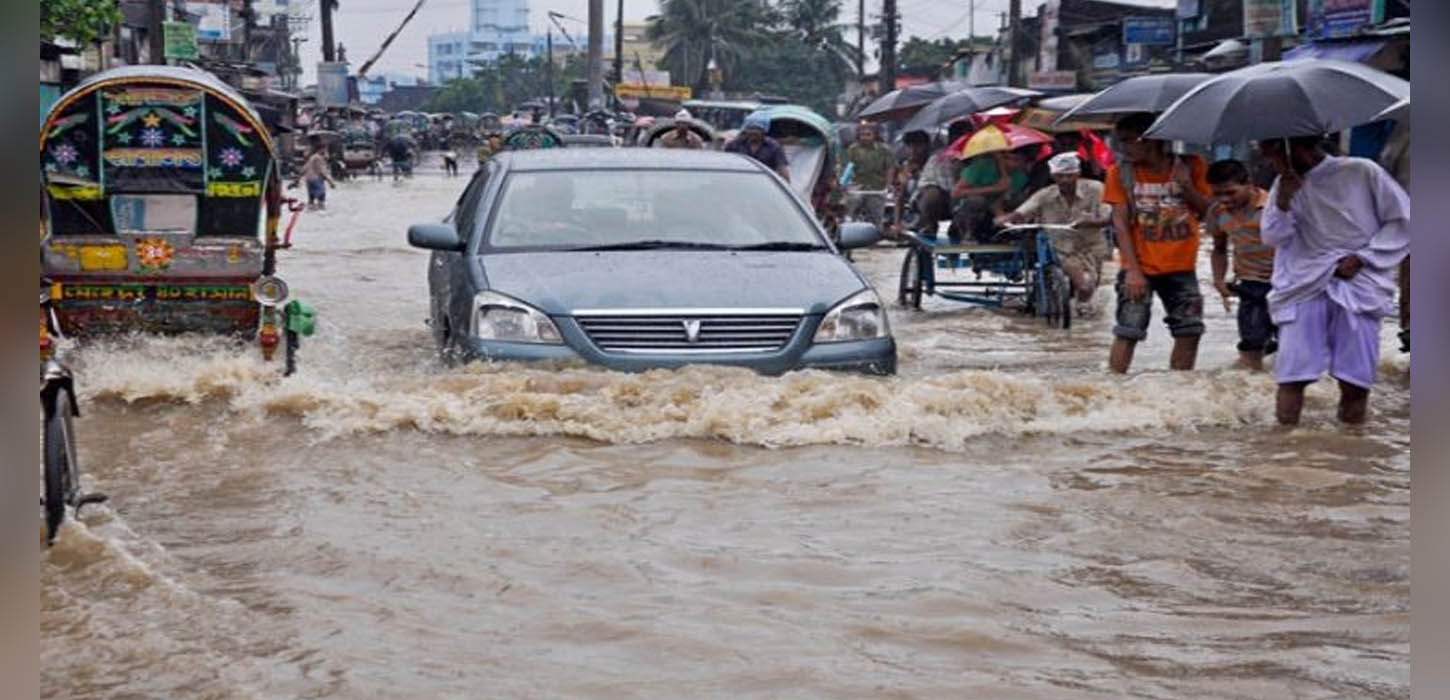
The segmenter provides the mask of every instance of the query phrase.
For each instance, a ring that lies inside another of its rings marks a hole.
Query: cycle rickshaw
[[[44,119],[39,138],[42,194],[42,349],[55,334],[80,338],[132,332],[224,334],[257,343],[265,360],[271,360],[279,344],[285,347],[285,374],[293,372],[299,337],[313,333],[314,312],[299,300],[288,301],[287,285],[275,275],[276,250],[290,247],[290,233],[301,205],[284,198],[272,134],[243,96],[209,73],[180,67],[130,66],[95,74],[61,97]],[[58,389],[45,410],[47,417],[75,415],[69,375],[51,367]],[[284,207],[294,212],[284,240],[278,226]],[[73,442],[69,427],[55,432]]]
[[[1043,319],[1052,327],[1066,329],[1071,325],[1071,284],[1052,245],[1050,230],[1072,230],[1066,226],[1035,224],[1003,226],[1005,242],[985,244],[960,244],[942,243],[914,232],[905,232],[909,246],[904,256],[899,280],[898,304],[920,310],[922,296],[936,296],[954,301],[993,308],[1002,308],[1019,301],[1023,312]],[[969,272],[971,279],[955,279],[956,274],[940,278],[937,270],[956,270]]]

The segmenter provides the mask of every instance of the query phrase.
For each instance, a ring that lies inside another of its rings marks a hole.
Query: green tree
[[[58,38],[69,38],[82,46],[106,38],[113,26],[121,21],[121,14],[114,0],[42,0],[39,5],[40,13],[40,38],[51,42]]]
[[[843,32],[845,26],[838,21],[841,9],[841,0],[782,0],[780,8],[783,21],[793,31],[806,46],[820,53],[835,74],[842,75],[853,73],[859,50],[844,39]]]
[[[712,56],[725,75],[731,74],[746,56],[765,39],[764,29],[774,21],[774,11],[762,0],[660,0],[661,13],[648,18],[646,37],[665,50],[659,65],[671,72],[678,82],[704,91],[709,80],[708,64]]]
[[[831,63],[823,58],[819,50],[807,44],[799,37],[789,33],[782,32],[773,36],[742,59],[736,73],[730,76],[723,86],[726,90],[784,96],[796,103],[806,105],[829,118],[834,117],[836,102],[844,87],[844,77],[831,67]]]
[[[948,38],[942,38],[935,41],[930,41],[913,36],[903,43],[898,55],[899,66],[904,69],[938,68],[952,59],[958,50],[969,45],[967,41],[958,41]]]

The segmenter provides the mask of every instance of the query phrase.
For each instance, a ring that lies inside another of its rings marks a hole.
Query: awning
[[[1335,59],[1358,63],[1367,62],[1385,46],[1386,41],[1381,39],[1371,40],[1333,41],[1311,43],[1295,47],[1283,53],[1283,60],[1295,60],[1308,58],[1321,59]]]

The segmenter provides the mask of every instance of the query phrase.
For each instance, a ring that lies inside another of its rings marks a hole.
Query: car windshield
[[[505,181],[487,243],[493,249],[572,249],[645,247],[654,248],[746,248],[785,249],[825,247],[811,222],[784,189],[762,172],[606,169],[521,172],[511,174]]]

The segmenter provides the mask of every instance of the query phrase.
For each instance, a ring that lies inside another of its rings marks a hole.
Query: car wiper
[[[570,251],[638,250],[663,249],[689,249],[712,250],[726,250],[731,248],[721,244],[676,240],[667,240],[651,239],[607,244],[603,244],[569,248]]]
[[[786,241],[776,241],[764,243],[736,246],[731,246],[729,250],[752,251],[795,251],[824,250],[825,246],[813,243]]]

